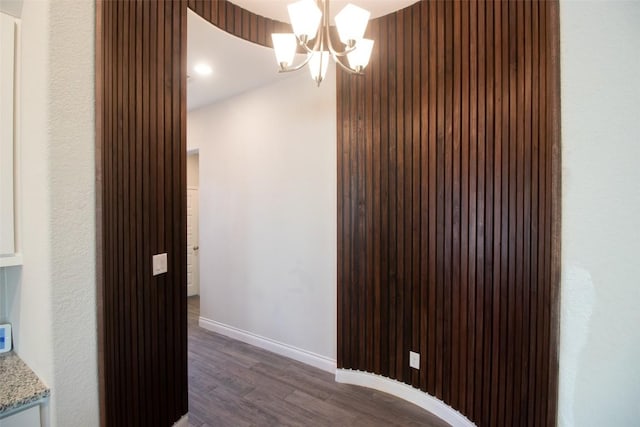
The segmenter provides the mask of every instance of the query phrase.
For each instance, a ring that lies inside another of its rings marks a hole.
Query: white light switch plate
[[[420,369],[420,354],[412,351],[410,351],[409,358],[409,364],[411,368]]]
[[[167,253],[161,253],[163,254],[158,254],[153,256],[152,258],[153,270],[153,275],[155,276],[167,272]]]

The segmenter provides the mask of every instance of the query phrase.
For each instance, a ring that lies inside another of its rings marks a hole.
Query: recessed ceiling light
[[[203,63],[199,63],[194,66],[194,71],[198,74],[202,76],[206,76],[211,74],[212,72],[212,68],[207,64]]]

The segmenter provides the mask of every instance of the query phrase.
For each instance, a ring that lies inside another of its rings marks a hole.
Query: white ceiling
[[[273,50],[241,39],[221,30],[189,10],[187,21],[188,41],[187,75],[189,75],[187,97],[188,110],[196,109],[222,100],[249,90],[276,82],[292,75],[279,73]],[[417,0],[336,0],[331,2],[331,15],[337,12],[349,2],[369,10],[374,17],[383,15],[405,7],[416,2]],[[257,14],[282,21],[288,21],[286,5],[295,0],[233,0],[234,3]],[[201,62],[208,64],[213,70],[212,75],[200,76],[194,72],[194,66]],[[295,63],[301,62],[299,57]]]
[[[23,5],[23,0],[0,0],[0,12],[10,15],[17,18],[20,18]]]
[[[331,18],[349,3],[353,4],[371,12],[371,18],[379,17],[406,7],[417,2],[419,0],[332,0],[329,5]],[[287,5],[296,1],[294,0],[231,0],[231,2],[243,8],[259,15],[285,22],[289,22],[287,11]]]
[[[189,77],[187,85],[187,104],[188,110],[196,109],[201,107],[258,87],[289,77],[291,75],[278,73],[278,68],[273,50],[244,40],[234,36],[214,26],[189,9],[187,21],[187,73]],[[213,69],[212,73],[207,76],[199,76],[194,70],[194,66],[199,63],[206,63]]]

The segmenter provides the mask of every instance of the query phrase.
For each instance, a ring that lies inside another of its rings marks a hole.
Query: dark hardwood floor
[[[232,426],[413,426],[442,427],[448,425],[420,408],[387,394],[360,387],[336,383],[331,374],[298,362],[203,329],[198,326],[199,308],[199,297],[190,297],[188,301],[188,326],[189,340],[188,349],[189,371],[189,422],[191,426],[202,427]]]

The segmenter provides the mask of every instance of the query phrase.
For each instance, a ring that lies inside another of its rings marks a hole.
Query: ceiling
[[[249,90],[287,78],[291,75],[278,73],[278,68],[273,50],[244,40],[234,36],[216,27],[189,9],[187,20],[187,73],[188,77],[187,104],[188,110],[196,109],[219,101]],[[208,64],[212,69],[212,74],[200,77],[194,70],[194,66],[201,63]]]
[[[0,0],[0,12],[10,15],[17,18],[20,18],[23,5],[23,0]]]
[[[334,0],[330,2],[330,14],[332,18],[345,6],[350,3],[365,9],[371,12],[371,18],[379,17],[406,7],[417,2],[419,0]],[[287,11],[287,5],[294,2],[296,0],[232,0],[233,3],[256,14],[284,22],[289,22]]]
[[[279,74],[273,50],[238,38],[216,27],[189,9],[187,20],[187,68],[188,80],[187,103],[188,110],[196,109],[222,100],[252,89],[273,83],[291,76],[291,74]],[[259,15],[282,21],[288,21],[286,6],[294,0],[234,0],[233,3]],[[370,11],[373,17],[381,16],[415,3],[418,0],[349,0],[354,4]],[[198,63],[207,63],[212,69],[212,74],[200,77],[193,69]],[[349,2],[345,0],[331,1],[332,16]],[[297,58],[296,63],[301,62],[301,58]]]

